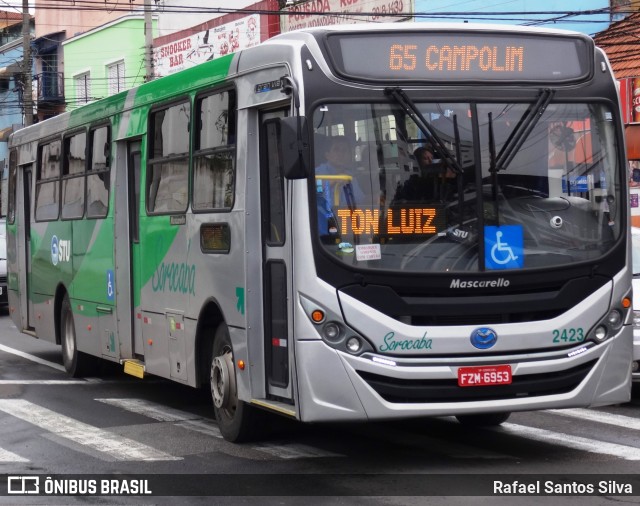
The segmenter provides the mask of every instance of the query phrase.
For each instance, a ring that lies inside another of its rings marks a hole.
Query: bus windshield
[[[621,204],[621,184],[616,172],[619,162],[612,111],[603,103],[554,103],[543,103],[411,103],[411,107],[395,102],[350,104],[325,102],[313,114],[315,166],[314,189],[317,235],[323,249],[336,260],[357,268],[417,272],[478,272],[494,270],[554,267],[598,259],[611,248],[621,233],[624,210]]]

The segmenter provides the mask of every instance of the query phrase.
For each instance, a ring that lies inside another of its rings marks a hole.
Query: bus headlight
[[[631,310],[631,297],[629,293],[610,309],[606,315],[591,329],[587,336],[587,340],[600,344],[617,334],[624,324],[624,322],[629,320],[629,314]],[[635,327],[640,325],[640,312],[634,312],[633,322]]]
[[[593,334],[595,339],[599,342],[600,342],[604,341],[607,337],[608,334],[606,326],[600,325],[595,329]]]
[[[351,336],[346,342],[346,346],[348,351],[352,353],[357,353],[361,350],[362,346],[362,343],[360,339],[354,336]]]
[[[619,329],[622,325],[622,315],[618,310],[614,309],[609,312],[606,318],[606,321],[609,327],[615,330]]]
[[[373,352],[374,348],[370,342],[356,331],[348,326],[344,321],[342,315],[336,312],[329,310],[325,307],[300,295],[301,306],[311,322],[313,323],[319,336],[325,344],[337,350],[354,355],[359,355],[366,352]]]
[[[640,329],[640,311],[634,311],[633,314],[633,324],[634,328],[639,329]]]
[[[341,326],[335,322],[328,322],[322,329],[324,339],[328,341],[335,342],[340,340],[342,332]]]

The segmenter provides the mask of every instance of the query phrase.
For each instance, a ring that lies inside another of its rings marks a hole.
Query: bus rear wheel
[[[221,433],[227,441],[236,442],[241,442],[254,439],[259,435],[260,419],[261,413],[245,402],[238,399],[235,364],[233,357],[233,352],[228,328],[226,324],[221,324],[216,330],[214,339],[210,373],[210,384],[215,416]]]
[[[455,417],[461,424],[472,427],[485,427],[498,426],[507,420],[511,414],[510,412],[505,412],[501,413],[489,413],[466,415],[459,415]]]
[[[68,295],[66,293],[61,305],[60,324],[60,334],[61,338],[63,362],[65,369],[70,376],[75,377],[83,377],[90,373],[92,367],[95,363],[92,357],[78,351],[74,319]]]

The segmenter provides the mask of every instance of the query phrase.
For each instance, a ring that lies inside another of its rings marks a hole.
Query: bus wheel
[[[253,439],[257,436],[259,424],[258,418],[260,413],[246,403],[238,399],[238,393],[236,383],[236,375],[231,344],[228,328],[223,322],[217,329],[215,333],[210,374],[210,383],[215,415],[221,433],[226,440],[233,442],[241,442]]]
[[[61,318],[60,316],[62,351],[64,366],[69,375],[73,377],[84,377],[90,370],[91,359],[92,358],[77,350],[77,343],[74,320],[69,299],[66,293],[61,306]]]
[[[507,412],[502,413],[489,413],[470,415],[460,415],[456,416],[457,419],[461,424],[472,427],[484,427],[497,426],[503,423],[510,417],[511,413]]]

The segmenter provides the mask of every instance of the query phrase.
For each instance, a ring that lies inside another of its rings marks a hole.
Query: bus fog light
[[[331,322],[326,324],[323,328],[323,332],[324,338],[330,341],[334,342],[340,339],[341,332],[341,328],[336,322]]]
[[[351,337],[347,340],[346,345],[347,349],[352,353],[356,353],[360,351],[362,347],[362,343],[360,339],[356,337]]]
[[[607,337],[607,330],[605,326],[600,325],[595,329],[594,334],[595,338],[600,342],[604,341]]]
[[[621,313],[617,310],[613,309],[607,316],[607,322],[611,328],[615,329],[619,329],[621,327],[622,323],[622,317]]]

